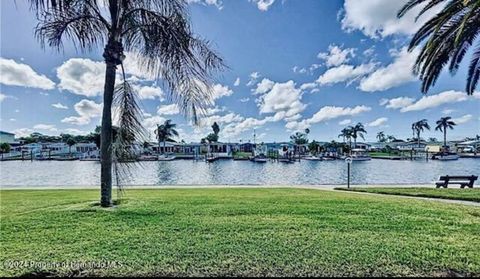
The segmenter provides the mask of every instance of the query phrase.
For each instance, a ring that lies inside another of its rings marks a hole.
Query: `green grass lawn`
[[[293,189],[178,189],[172,190],[127,190],[123,203],[118,208],[102,209],[93,205],[98,198],[98,191],[80,190],[1,191],[1,220],[0,276],[29,274],[78,275],[143,275],[186,276],[205,275],[296,276],[329,275],[370,276],[403,275],[480,275],[480,213],[477,207],[393,197],[362,195],[345,192]],[[39,263],[60,263],[65,262],[82,263],[116,261],[117,264],[104,268],[59,267],[55,268],[9,267],[12,261],[31,261]]]
[[[354,187],[349,189],[345,188],[335,188],[338,190],[352,191],[373,193],[380,194],[411,196],[423,197],[436,198],[446,199],[463,200],[469,201],[480,202],[480,188],[467,188],[463,189],[457,188],[446,188],[448,189],[440,188],[426,188],[422,187],[414,188],[396,188],[392,187],[388,188],[379,188],[375,187],[367,188]]]

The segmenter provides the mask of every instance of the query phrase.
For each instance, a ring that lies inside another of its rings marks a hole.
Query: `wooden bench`
[[[451,176],[445,175],[447,176],[440,176],[439,180],[436,184],[436,188],[441,188],[439,187],[447,188],[449,184],[459,184],[461,188],[470,187],[468,188],[473,188],[474,183],[478,178],[478,176],[470,175],[472,176]]]

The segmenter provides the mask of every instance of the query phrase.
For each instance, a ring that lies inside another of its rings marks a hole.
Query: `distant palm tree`
[[[362,123],[359,122],[354,126],[351,128],[351,137],[353,138],[354,142],[354,146],[356,149],[356,145],[358,136],[365,140],[364,135],[364,133],[367,133]]]
[[[433,137],[430,137],[429,140],[429,142],[437,142],[437,138]]]
[[[69,147],[69,152],[70,156],[72,155],[71,150],[72,146],[76,144],[76,140],[72,137],[68,137],[70,138],[67,138],[66,143]]]
[[[392,142],[396,140],[397,140],[395,136],[391,135],[388,135],[387,137],[387,141]]]
[[[416,133],[416,136],[418,147],[420,147],[420,133],[424,131],[424,129],[430,130],[430,127],[426,118],[416,122],[412,124]]]
[[[347,143],[346,142],[347,139],[350,143],[350,149],[351,147],[351,142],[352,130],[351,128],[353,127],[349,127],[342,129],[340,134],[338,135],[339,139],[341,137],[343,139],[343,143]]]
[[[162,154],[166,153],[165,152],[166,145],[166,141],[174,141],[172,137],[177,136],[180,134],[175,130],[176,126],[177,125],[172,123],[172,120],[168,119],[163,124],[159,125],[157,125],[157,129],[155,131],[156,137],[158,141],[158,149],[160,152],[160,143],[163,142],[163,146],[164,148]]]
[[[125,79],[123,64],[125,56],[124,50],[140,54],[135,59],[142,69],[163,82],[168,91],[184,113],[193,116],[194,122],[197,122],[197,111],[202,112],[212,101],[211,87],[213,71],[225,68],[222,59],[211,49],[210,44],[193,33],[189,19],[188,2],[184,0],[51,0],[28,0],[40,21],[34,33],[44,46],[46,44],[60,51],[65,40],[70,40],[83,51],[88,51],[98,47],[104,47],[103,55],[106,64],[101,131],[101,206],[106,207],[111,205],[113,155],[123,154],[134,141],[140,142],[144,140],[146,133],[141,124],[142,112],[136,100],[136,95],[133,88]],[[119,123],[119,135],[116,142],[112,143],[112,107],[118,107]],[[115,87],[117,66],[121,66],[123,81],[119,86]]]
[[[399,11],[398,16],[402,17],[411,9],[418,5],[425,4],[419,14],[417,18],[434,7],[440,4],[445,4],[443,9],[435,16],[424,24],[413,37],[410,43],[409,49],[410,51],[422,44],[422,48],[414,67],[414,73],[419,75],[422,85],[421,92],[426,93],[433,86],[442,72],[442,69],[449,63],[449,70],[451,74],[455,74],[468,50],[480,35],[480,2],[477,0],[411,0]],[[467,78],[466,90],[469,95],[473,94],[477,85],[480,75],[480,44],[477,43],[472,53]],[[421,43],[426,39],[426,43]]]
[[[451,117],[441,117],[436,123],[437,125],[435,129],[440,131],[443,132],[444,136],[444,148],[447,148],[447,143],[446,136],[447,128],[452,129],[454,129],[454,127],[456,124],[455,122],[451,120]]]
[[[379,143],[380,142],[384,142],[386,141],[386,137],[383,131],[379,132],[378,132],[376,136],[376,137]]]

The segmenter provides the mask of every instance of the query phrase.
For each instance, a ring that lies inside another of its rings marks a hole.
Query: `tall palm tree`
[[[363,139],[365,139],[364,137],[364,133],[367,133],[362,123],[359,122],[354,126],[351,128],[351,137],[353,138],[354,142],[354,146],[356,149],[356,145],[358,136],[359,136]]]
[[[384,142],[386,141],[386,137],[384,132],[382,131],[381,131],[377,133],[376,137],[379,143],[380,142]]]
[[[64,41],[69,40],[82,51],[88,51],[98,47],[104,47],[103,56],[106,64],[101,131],[101,206],[111,206],[112,178],[112,162],[118,154],[122,154],[133,141],[142,142],[146,134],[141,124],[142,113],[136,100],[136,95],[131,85],[126,81],[123,63],[126,51],[138,54],[136,61],[140,67],[160,81],[171,95],[172,99],[179,105],[183,113],[192,116],[196,124],[198,115],[212,102],[211,87],[213,73],[224,68],[223,60],[212,50],[209,43],[193,33],[189,19],[188,5],[185,0],[28,0],[40,21],[34,32],[43,46],[47,45],[58,50],[62,48]],[[112,107],[116,107],[119,118],[119,136],[114,144],[112,137]],[[115,88],[117,66],[121,66],[124,81]]]
[[[426,118],[416,122],[412,124],[416,133],[416,136],[418,147],[420,147],[420,135],[424,130],[425,129],[430,130],[430,127]]]
[[[454,127],[456,124],[455,122],[451,120],[451,117],[441,117],[436,123],[437,125],[435,129],[440,131],[443,132],[444,136],[444,145],[443,145],[446,150],[447,147],[447,143],[446,136],[447,128],[452,129],[454,129]]]
[[[160,143],[163,142],[163,146],[164,148],[162,154],[166,153],[165,152],[166,145],[166,141],[174,141],[172,137],[180,135],[179,134],[177,130],[176,132],[176,124],[172,124],[172,120],[168,119],[163,124],[159,125],[157,125],[157,129],[155,131],[156,137],[158,141],[158,150],[160,150]]]
[[[451,74],[455,74],[465,55],[469,48],[475,43],[476,39],[480,34],[480,1],[476,0],[410,0],[399,12],[397,16],[402,17],[411,9],[421,4],[426,4],[420,12],[417,18],[429,10],[440,4],[444,4],[444,8],[435,16],[424,24],[413,37],[410,43],[409,49],[410,51],[422,44],[422,48],[414,67],[414,73],[417,74],[422,82],[422,92],[427,93],[429,89],[433,86],[440,75],[444,67],[449,63],[449,70]],[[480,75],[480,42],[477,41],[471,56],[467,78],[466,90],[469,95],[473,94],[478,82]],[[425,39],[427,43],[422,43]]]

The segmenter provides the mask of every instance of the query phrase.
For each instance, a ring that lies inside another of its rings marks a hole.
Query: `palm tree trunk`
[[[103,112],[102,116],[101,137],[101,207],[109,207],[112,203],[112,148],[112,120],[111,109],[113,100],[113,96],[115,84],[116,67],[115,63],[109,62],[107,61],[104,90]]]
[[[446,126],[444,129],[444,144],[445,150],[447,148],[446,139]]]
[[[163,140],[163,146],[164,148],[162,154],[165,155],[166,147],[166,140]]]

